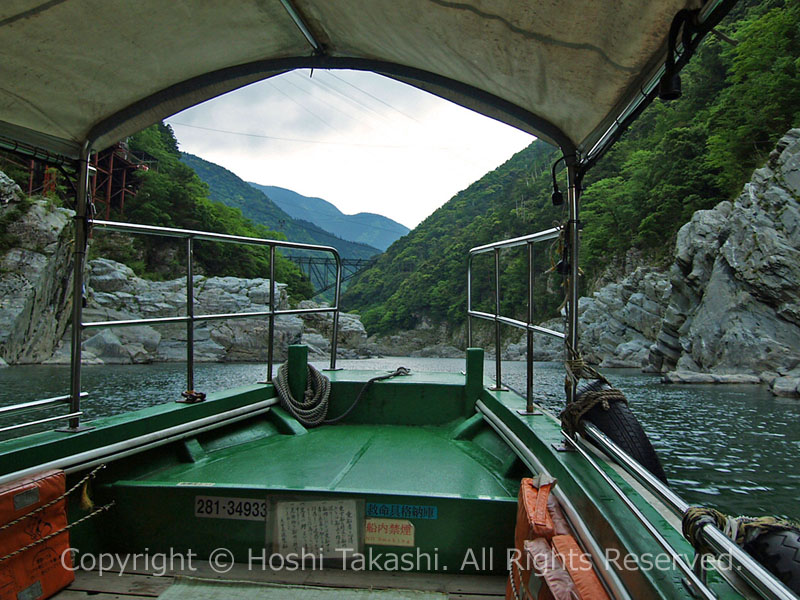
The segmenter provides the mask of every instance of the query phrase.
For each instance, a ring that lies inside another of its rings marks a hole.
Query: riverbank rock
[[[2,241],[12,247],[0,256],[0,357],[9,363],[38,363],[49,357],[66,329],[71,310],[72,260],[70,240],[72,236],[71,218],[75,215],[72,211],[56,207],[48,200],[23,199],[13,191],[0,206],[0,218],[7,222]]]
[[[655,371],[750,375],[771,383],[773,391],[782,395],[797,394],[793,371],[800,363],[800,186],[800,129],[794,129],[781,139],[764,167],[757,170],[735,202],[723,202],[710,210],[698,211],[678,233],[675,260],[670,272],[672,294],[656,341],[649,353],[649,363]]]
[[[755,375],[739,374],[718,374],[676,370],[666,373],[663,377],[663,382],[668,383],[703,384],[757,384],[761,383],[761,378]]]
[[[186,315],[185,278],[166,281],[150,281],[137,277],[128,266],[106,259],[96,259],[89,262],[87,282],[87,305],[84,311],[85,323],[145,318],[156,318]],[[85,361],[122,364],[187,360],[187,328],[183,323],[154,326],[146,325],[117,328],[86,329],[82,345]],[[268,359],[269,318],[261,316],[252,318],[198,321],[193,331],[194,348],[193,357],[198,362],[236,361],[247,362],[262,362]],[[231,277],[207,277],[198,275],[193,278],[194,316],[206,314],[258,313],[269,310],[269,279],[246,279]],[[306,343],[312,354],[329,356],[333,319],[331,312],[297,315],[280,315],[275,318],[274,341],[274,360],[285,360],[289,344]],[[366,332],[357,315],[342,313],[339,320],[339,357],[357,358],[365,355]],[[59,349],[47,362],[53,363],[69,362],[69,339],[65,337]],[[289,304],[286,284],[276,282],[277,309],[289,309]],[[298,307],[306,309],[322,306],[309,302],[301,302]]]
[[[665,311],[671,288],[667,275],[653,268],[640,267],[618,283],[608,284],[593,294],[592,298],[583,298],[579,301],[581,341],[582,352],[587,360],[603,367],[624,367],[641,368],[646,365],[649,349],[656,337]]]
[[[582,354],[589,363],[598,364],[602,367],[642,368],[646,365],[649,349],[655,340],[666,308],[670,292],[670,284],[666,274],[652,267],[637,267],[619,282],[604,285],[590,297],[579,298],[579,325]],[[555,361],[564,359],[564,344],[562,340],[548,335],[534,334],[534,361]],[[527,348],[526,334],[522,333],[517,342],[508,345],[502,353],[505,360],[525,360]],[[556,318],[540,324],[543,328],[564,333],[564,318]]]
[[[368,341],[366,330],[356,314],[340,312],[338,325],[337,348],[337,357],[348,359],[366,358],[380,355],[376,347]],[[300,342],[309,347],[309,354],[319,358],[329,358],[330,354],[333,329],[333,312],[323,312],[321,313],[303,313],[299,315],[303,324],[303,334]],[[330,307],[327,303],[317,303],[309,300],[305,300],[298,303],[297,308],[303,309],[322,308]]]
[[[457,347],[465,344],[464,332],[449,332],[444,324],[436,326],[424,319],[414,330],[401,331],[387,335],[376,335],[370,336],[365,347],[375,355],[390,356],[408,356],[438,358],[464,358],[464,350]]]
[[[150,281],[137,277],[129,267],[108,259],[97,259],[89,262],[87,277],[87,305],[84,311],[84,321],[89,322],[180,316],[186,315],[186,280],[182,278],[166,281]],[[90,328],[85,331],[82,346],[87,362],[121,363],[121,364],[187,360],[187,329],[184,323],[155,326],[146,325],[116,328]],[[198,321],[194,329],[194,360],[199,362],[216,361],[263,361],[267,359],[268,326],[266,317],[255,317],[251,319]],[[269,280],[226,277],[208,277],[194,276],[194,314],[261,312],[269,309]],[[278,316],[275,323],[276,361],[285,358],[287,346],[300,340],[303,328],[301,320],[291,316]],[[63,363],[69,361],[69,340],[65,338],[60,348],[48,362]],[[276,283],[277,308],[288,308],[288,299],[285,284]]]
[[[533,361],[559,361],[564,359],[564,340],[549,335],[536,333],[533,339]],[[526,361],[527,351],[527,333],[522,332],[517,341],[509,344],[505,347],[501,356],[503,360],[518,361]],[[539,326],[560,333],[564,333],[564,318],[557,318],[539,324]]]

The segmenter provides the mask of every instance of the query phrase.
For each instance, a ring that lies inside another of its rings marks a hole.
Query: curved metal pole
[[[78,174],[74,239],[73,258],[72,326],[71,339],[70,413],[76,413],[74,417],[69,420],[68,427],[64,430],[75,432],[81,430],[80,424],[81,370],[82,305],[84,286],[84,269],[88,239],[89,204],[88,199],[89,167],[90,144],[87,139],[81,149],[81,154],[78,164]]]
[[[568,183],[568,194],[569,220],[566,234],[569,251],[568,257],[569,261],[569,274],[567,298],[567,343],[566,354],[569,359],[569,348],[577,352],[579,339],[578,332],[579,267],[579,185],[577,173],[577,161],[575,156],[566,156]],[[574,382],[569,387],[567,400],[572,402],[576,393],[576,386]]]

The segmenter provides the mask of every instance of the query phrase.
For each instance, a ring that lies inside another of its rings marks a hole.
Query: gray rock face
[[[539,334],[534,334],[533,343],[533,361],[554,361],[563,360],[564,354],[564,342],[560,339],[549,335]],[[504,349],[501,355],[502,359],[515,361],[520,360],[526,360],[527,352],[527,336],[523,331],[517,342],[511,343]],[[541,327],[554,331],[563,333],[564,329],[564,319],[556,318],[540,324]]]
[[[585,359],[603,367],[618,367],[641,368],[645,365],[649,348],[657,335],[670,292],[670,285],[666,274],[649,267],[639,267],[619,282],[605,285],[591,296],[579,299],[579,327],[581,339],[581,350]],[[534,360],[564,360],[564,343],[555,337],[536,334],[534,338]],[[509,345],[503,353],[503,358],[510,360],[524,360],[526,353],[526,338],[524,333],[519,342]],[[564,320],[559,318],[540,324],[545,328],[560,332],[564,332]]]
[[[107,259],[90,261],[87,282],[88,305],[84,310],[84,321],[91,322],[160,317],[181,316],[186,314],[185,278],[155,283],[139,278],[126,266]],[[187,329],[183,323],[154,326],[145,325],[120,328],[89,329],[85,332],[82,348],[86,362],[121,363],[137,363],[157,361],[184,361],[187,357]],[[267,360],[269,335],[268,318],[262,316],[253,318],[198,321],[193,331],[195,361],[235,361],[262,362]],[[194,316],[221,313],[256,313],[269,311],[269,280],[226,277],[206,277],[197,275],[194,279]],[[285,315],[276,316],[274,335],[275,360],[284,360],[289,344],[307,343],[312,353],[327,356],[330,350],[333,316],[329,314]],[[345,356],[356,357],[358,352],[351,350],[366,342],[366,331],[356,315],[341,314],[339,341]],[[49,362],[62,363],[69,361],[69,340],[65,338]],[[275,282],[278,309],[288,309],[287,285]],[[310,308],[319,306],[305,301],[299,308]]]
[[[735,202],[722,202],[712,210],[698,211],[678,233],[675,262],[670,273],[672,295],[656,341],[650,351],[649,362],[654,370],[759,376],[762,380],[772,384],[773,391],[785,395],[798,388],[789,373],[800,364],[800,179],[800,129],[794,129],[782,138],[765,167],[758,169]]]
[[[72,263],[70,240],[72,235],[71,218],[74,212],[55,207],[44,200],[34,202],[20,218],[9,225],[6,233],[17,238],[16,246],[0,258],[0,356],[9,363],[38,363],[49,357],[66,329],[71,307]],[[0,206],[0,214],[17,209],[20,205],[15,197]]]
[[[333,313],[309,313],[300,315],[305,327],[304,337],[309,342],[309,350],[314,354],[330,355],[330,344],[333,328]],[[346,349],[359,350],[365,350],[367,339],[367,333],[357,314],[348,313],[340,313],[338,327],[338,343]],[[301,301],[297,307],[301,309],[319,308],[328,305],[316,303],[312,301]]]
[[[23,193],[20,187],[9,177],[4,173],[0,171],[0,205],[4,205],[10,202],[19,202],[23,197]]]
[[[595,292],[591,298],[583,298],[579,301],[581,341],[582,352],[587,359],[604,367],[629,367],[640,368],[645,365],[649,349],[659,330],[671,288],[665,274],[652,268],[640,267],[618,283],[608,285]]]
[[[88,304],[84,311],[85,322],[97,322],[130,319],[186,316],[185,279],[157,282],[140,279],[129,267],[107,259],[95,259],[88,264],[87,289]],[[99,360],[105,363],[137,363],[157,361],[182,361],[187,359],[187,329],[183,323],[155,326],[147,325],[97,330],[87,328],[82,346],[89,360]],[[262,316],[249,319],[201,321],[195,324],[193,357],[197,361],[267,361],[268,319]],[[194,315],[225,313],[255,313],[269,310],[269,280],[226,277],[206,277],[197,275],[193,280]],[[278,316],[275,325],[275,359],[284,359],[289,344],[299,342],[303,329],[302,320],[292,316]],[[277,308],[288,308],[288,299],[285,284],[276,283]],[[69,361],[68,352],[62,351],[53,356],[52,363]],[[65,339],[62,348],[69,345]]]

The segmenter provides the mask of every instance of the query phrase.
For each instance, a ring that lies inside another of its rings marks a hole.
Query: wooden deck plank
[[[102,572],[76,570],[76,581],[68,588],[55,596],[55,600],[150,600],[158,597],[172,584],[176,577],[184,576],[213,580],[278,583],[338,588],[367,588],[408,589],[445,592],[451,600],[496,600],[505,596],[505,576],[484,576],[441,573],[384,572],[376,571],[347,571],[332,568],[315,570],[277,571],[269,569],[251,568],[244,564],[234,564],[227,573],[216,573],[206,561],[196,561],[188,568],[167,571],[162,577],[144,570],[124,568],[124,564],[130,568],[131,562],[125,562],[123,557],[116,570]]]
[[[174,577],[161,577],[150,575],[130,574],[126,573],[122,575],[118,573],[91,571],[75,571],[76,578],[69,590],[120,594],[156,598],[172,584]]]
[[[140,596],[120,594],[91,592],[66,589],[53,596],[51,600],[152,600],[151,596]]]

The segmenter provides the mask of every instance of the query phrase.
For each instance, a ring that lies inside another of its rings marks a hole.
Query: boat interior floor
[[[329,522],[329,511],[340,511],[336,527],[354,527],[352,551],[390,551],[396,554],[419,548],[426,555],[419,571],[503,572],[502,556],[512,539],[520,478],[529,474],[526,467],[479,413],[465,414],[464,375],[425,374],[399,381],[375,383],[346,421],[307,429],[278,405],[252,417],[170,443],[109,464],[93,488],[97,505],[113,503],[113,531],[107,529],[108,519],[101,520],[86,537],[106,551],[125,553],[195,551],[203,559],[222,546],[230,550],[238,563],[247,563],[253,551],[298,547],[282,541],[281,535],[296,517],[302,523]],[[331,414],[340,414],[350,405],[367,378],[363,372],[332,372]],[[465,548],[493,549],[495,561],[488,565],[465,564]],[[334,534],[333,529],[307,539]],[[334,559],[350,560],[351,556],[334,555]]]
[[[77,570],[75,580],[71,585],[54,596],[52,600],[151,600],[158,598],[177,600],[184,598],[203,600],[207,598],[227,598],[231,600],[249,600],[253,598],[309,598],[317,600],[361,599],[366,600],[497,600],[504,597],[506,577],[501,575],[478,575],[366,571],[356,572],[337,569],[295,570],[249,569],[246,565],[234,564],[229,571],[223,574],[217,572],[205,561],[194,562],[191,569],[184,567],[164,569],[150,557],[148,563],[141,555],[136,565],[127,557],[121,556],[113,567],[107,570]],[[265,595],[266,591],[274,591],[274,596]],[[160,570],[153,569],[152,565],[158,565]]]

